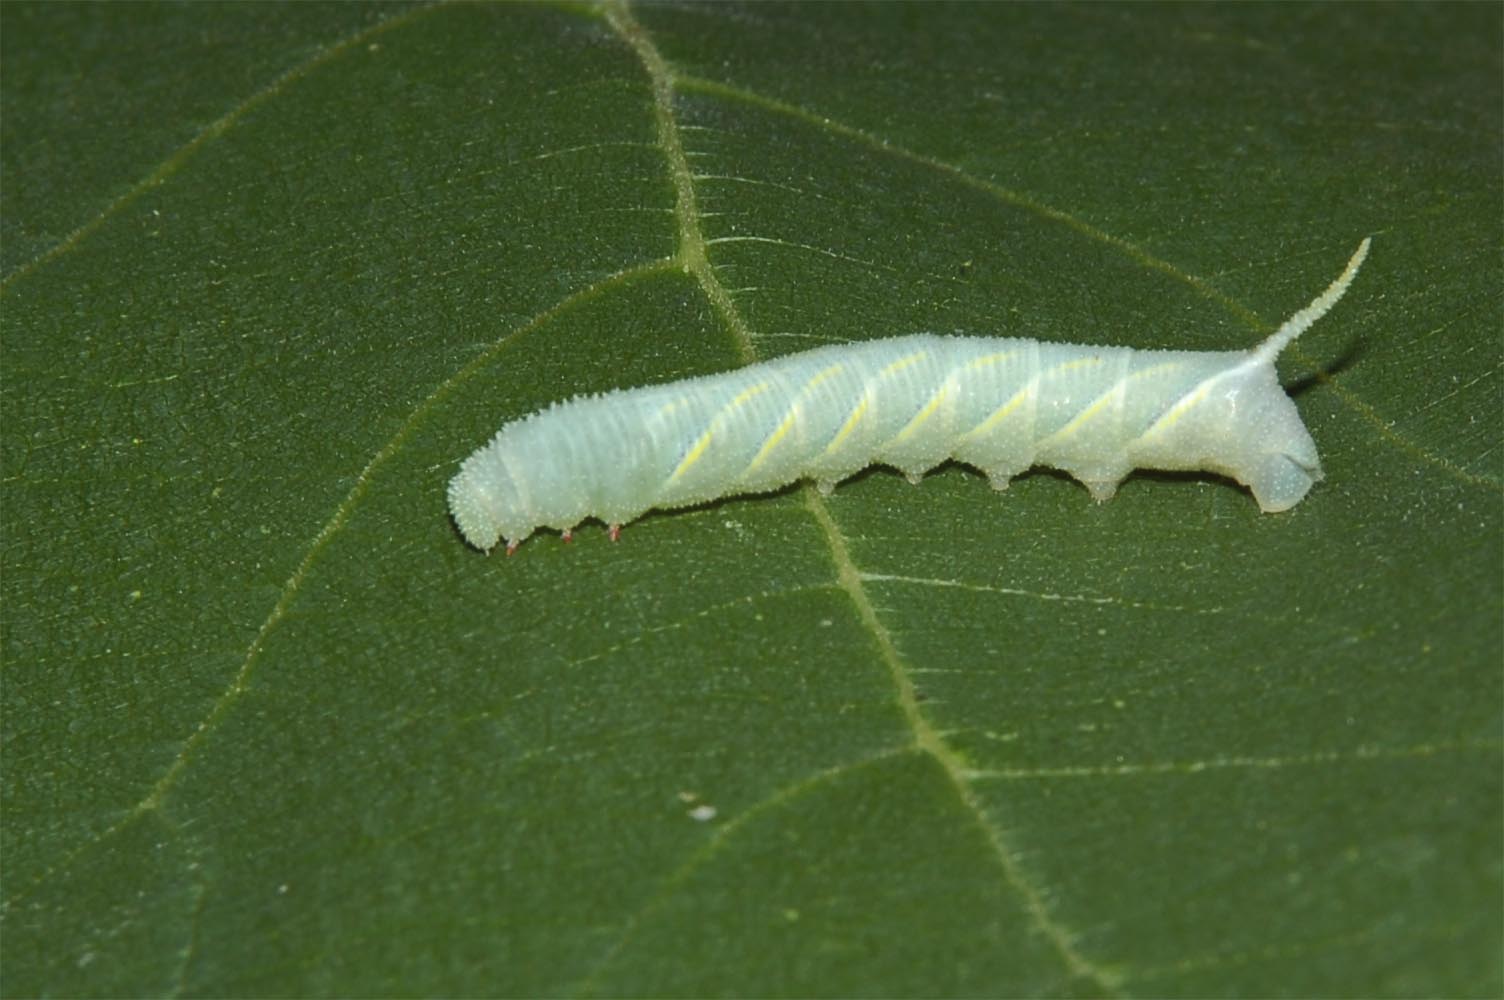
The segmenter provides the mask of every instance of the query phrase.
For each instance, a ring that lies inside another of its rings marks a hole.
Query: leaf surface
[[[1495,995],[1501,990],[1504,682],[1504,302],[1500,15],[1498,6],[188,6],[5,5],[0,64],[3,194],[3,964],[5,994]],[[601,530],[534,537],[510,560],[467,549],[443,510],[446,479],[503,422],[570,395],[707,373],[813,346],[927,330],[1213,351],[1250,345],[1325,286],[1364,235],[1374,247],[1349,296],[1280,361],[1328,475],[1293,512],[1262,516],[1246,491],[1212,476],[1136,474],[1103,506],[1063,476],[1035,472],[998,496],[972,471],[950,465],[913,488],[889,470],[869,470],[824,499],[807,486],[641,519],[613,546]]]

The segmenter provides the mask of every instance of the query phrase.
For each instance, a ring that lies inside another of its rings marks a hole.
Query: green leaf
[[[1504,337],[1501,8],[1477,6],[115,6],[10,4],[2,8],[3,238],[3,991],[7,994],[1497,995],[1503,988]],[[1149,347],[1232,349],[1253,343],[1327,284],[1364,235],[1374,247],[1349,296],[1282,361],[1328,476],[1295,511],[1262,516],[1246,491],[1210,475],[1135,475],[1103,506],[1065,477],[1036,472],[997,496],[974,471],[948,466],[916,488],[874,469],[822,499],[807,486],[641,519],[613,546],[599,530],[534,537],[511,560],[468,550],[444,513],[444,486],[459,461],[504,422],[574,393],[673,379],[832,342],[934,330]]]

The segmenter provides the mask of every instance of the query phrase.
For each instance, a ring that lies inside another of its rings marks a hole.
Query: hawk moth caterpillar
[[[951,458],[981,470],[998,491],[1032,465],[1061,469],[1082,482],[1097,501],[1106,501],[1133,468],[1213,471],[1247,486],[1264,513],[1292,508],[1322,476],[1315,444],[1273,368],[1279,353],[1343,298],[1371,244],[1364,238],[1336,281],[1259,345],[1242,351],[1145,350],[1018,339],[920,334],[824,347],[718,374],[570,399],[509,423],[465,461],[448,486],[449,509],[465,541],[484,551],[504,540],[509,554],[540,525],[568,533],[587,517],[603,520],[613,532],[650,509],[689,506],[733,494],[765,492],[807,477],[827,494],[843,479],[876,462],[895,467],[912,481]]]

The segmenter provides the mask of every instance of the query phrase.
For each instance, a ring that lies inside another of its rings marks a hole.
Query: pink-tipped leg
[[[572,529],[567,529],[561,532],[562,541],[566,544],[572,542],[573,537],[572,534]]]
[[[621,524],[612,524],[608,526],[608,538],[613,542],[619,541],[621,532]]]
[[[519,542],[515,541],[509,541],[506,546],[506,556],[511,557],[518,547]]]

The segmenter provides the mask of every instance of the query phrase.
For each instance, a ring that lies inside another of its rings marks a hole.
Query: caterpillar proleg
[[[1060,468],[1082,482],[1097,501],[1106,501],[1133,468],[1213,471],[1247,486],[1263,512],[1285,511],[1299,502],[1322,475],[1314,442],[1277,378],[1274,363],[1279,353],[1342,298],[1370,248],[1364,238],[1337,280],[1263,342],[1250,350],[1218,352],[1147,350],[1014,339],[921,334],[820,348],[709,376],[573,399],[504,425],[490,442],[470,455],[447,487],[450,512],[466,541],[484,551],[504,540],[509,552],[541,525],[568,532],[589,516],[616,528],[653,508],[678,508],[733,494],[765,492],[806,477],[827,493],[840,481],[874,462],[894,466],[913,482],[949,458],[976,467],[998,491],[1032,465]]]

